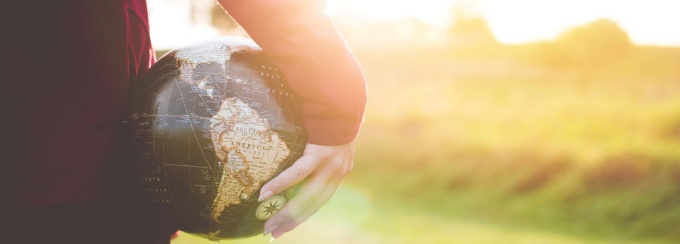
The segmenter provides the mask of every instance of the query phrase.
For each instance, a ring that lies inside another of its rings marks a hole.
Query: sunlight
[[[677,29],[676,23],[680,23],[680,15],[675,14],[680,7],[680,2],[671,0],[628,1],[606,0],[593,1],[587,0],[575,0],[571,1],[555,0],[518,0],[514,1],[498,0],[424,0],[415,5],[412,1],[394,0],[328,0],[328,13],[336,15],[363,16],[378,21],[390,21],[402,18],[417,18],[437,28],[445,27],[451,24],[453,8],[456,4],[464,3],[465,7],[472,9],[486,18],[495,36],[501,43],[514,44],[547,40],[554,38],[565,30],[603,18],[607,18],[616,22],[627,31],[635,44],[652,45],[680,46],[680,32],[668,31]]]
[[[513,1],[499,0],[421,0],[415,5],[413,1],[397,0],[327,0],[328,5],[327,12],[335,17],[338,23],[345,21],[358,21],[363,24],[355,27],[360,28],[373,24],[365,21],[389,22],[407,18],[419,20],[429,25],[436,31],[444,31],[453,21],[454,5],[461,4],[470,11],[485,17],[495,37],[502,44],[514,44],[550,40],[566,30],[602,18],[607,18],[616,22],[627,32],[634,43],[640,45],[680,46],[680,32],[674,31],[680,21],[680,14],[676,13],[680,6],[680,1],[670,0],[627,1],[607,0],[592,1],[588,0],[517,0]],[[152,40],[157,48],[165,49],[183,45],[218,35],[217,31],[207,23],[201,24],[189,23],[188,3],[183,1],[148,0]]]
[[[668,0],[632,1],[602,0],[597,1],[583,0],[562,1],[528,0],[505,1],[501,0],[481,0],[483,12],[489,23],[496,38],[503,43],[512,44],[551,39],[557,36],[566,29],[585,24],[601,18],[606,18],[617,22],[629,35],[633,42],[637,44],[668,45],[680,45],[680,32],[669,30],[675,30],[680,22],[680,15],[675,13],[680,9],[680,2]]]
[[[429,24],[436,25],[447,24],[450,20],[451,9],[456,2],[455,0],[421,0],[415,5],[413,1],[393,0],[328,0],[328,11],[332,14],[347,14],[364,16],[379,21],[385,21],[396,20],[402,18],[415,18],[420,19]]]

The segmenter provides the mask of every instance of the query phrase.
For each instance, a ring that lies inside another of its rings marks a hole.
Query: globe
[[[301,117],[302,102],[291,90],[282,74],[254,42],[246,38],[224,37],[169,51],[132,85],[128,103],[129,113],[125,121],[132,158],[142,190],[153,205],[172,217],[173,223],[180,230],[214,240],[246,237],[263,233],[263,222],[281,209],[294,193],[290,190],[261,202],[257,200],[262,186],[293,163],[302,155],[307,137]]]

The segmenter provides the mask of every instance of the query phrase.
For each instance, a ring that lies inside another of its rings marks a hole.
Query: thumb
[[[272,196],[280,193],[303,180],[313,172],[316,167],[319,160],[312,156],[308,155],[303,155],[290,167],[264,185],[261,190],[258,201],[262,201]]]

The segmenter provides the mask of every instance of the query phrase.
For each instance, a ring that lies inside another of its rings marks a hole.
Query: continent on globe
[[[264,221],[273,215],[295,194],[290,190],[259,203],[258,198],[262,186],[296,161],[302,155],[307,138],[302,119],[302,100],[295,96],[281,73],[251,39],[230,37],[207,41],[168,52],[139,79],[132,83],[128,104],[128,118],[123,122],[130,158],[139,174],[140,187],[155,211],[175,227],[188,233],[214,240],[247,237],[262,233]]]
[[[219,163],[227,163],[221,178],[217,196],[213,205],[212,217],[216,222],[224,209],[231,204],[240,204],[242,199],[247,199],[254,195],[267,180],[273,177],[276,171],[290,154],[290,150],[277,134],[271,130],[268,121],[260,117],[258,113],[240,99],[233,97],[224,101],[219,111],[213,117],[209,126],[212,140]]]

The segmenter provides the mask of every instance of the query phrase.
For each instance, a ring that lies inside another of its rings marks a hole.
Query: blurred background
[[[275,242],[284,243],[680,243],[680,25],[680,2],[671,0],[569,0],[431,0],[409,1],[381,0],[328,0],[328,10],[364,68],[368,81],[369,99],[364,126],[359,138],[354,169],[334,198],[318,213],[297,229]],[[159,55],[171,49],[219,35],[247,35],[212,1],[148,0],[152,40]],[[172,244],[213,243],[182,233]],[[254,237],[237,243],[269,243],[269,237]]]

